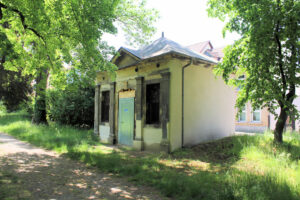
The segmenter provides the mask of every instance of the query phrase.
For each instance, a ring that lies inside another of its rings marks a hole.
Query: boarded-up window
[[[108,91],[104,91],[102,92],[101,101],[101,122],[109,122],[109,115],[110,99],[110,92]]]
[[[146,124],[158,124],[159,122],[159,109],[160,103],[159,105],[160,97],[160,85],[159,83],[157,84],[150,84],[146,86]]]

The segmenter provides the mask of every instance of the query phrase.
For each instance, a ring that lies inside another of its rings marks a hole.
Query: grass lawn
[[[0,115],[0,131],[9,134],[38,146],[54,150],[73,159],[82,161],[89,165],[98,167],[101,171],[113,173],[119,176],[125,176],[138,183],[152,186],[161,191],[164,195],[178,199],[246,199],[252,200],[265,199],[300,200],[300,134],[284,134],[284,144],[279,145],[273,144],[273,136],[269,133],[253,136],[237,136],[226,138],[213,142],[202,144],[190,149],[179,150],[171,154],[139,152],[123,149],[111,148],[101,144],[92,136],[92,130],[78,130],[71,127],[57,125],[53,123],[48,126],[35,126],[30,123],[30,119],[26,114],[18,113],[5,114]],[[0,193],[3,188],[0,183]]]

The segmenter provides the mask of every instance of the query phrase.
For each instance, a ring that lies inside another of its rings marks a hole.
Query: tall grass
[[[30,123],[30,119],[26,115],[19,113],[0,115],[0,131],[8,133],[18,138],[48,149],[52,149],[73,159],[82,161],[89,165],[98,167],[102,171],[128,177],[131,181],[152,186],[160,190],[164,195],[178,199],[280,199],[293,200],[300,199],[300,135],[288,133],[284,135],[284,141],[283,145],[274,144],[270,133],[254,136],[237,136],[203,144],[191,149],[179,150],[171,154],[155,153],[140,154],[129,150],[110,148],[100,144],[93,136],[91,131],[75,129],[71,127],[59,126],[54,123],[49,126],[35,126]]]
[[[92,130],[82,130],[76,129],[70,126],[62,126],[51,122],[49,126],[45,125],[35,125],[31,124],[31,117],[24,112],[18,112],[14,113],[4,114],[5,113],[0,114],[0,131],[10,134],[18,138],[29,142],[37,146],[43,147],[47,149],[51,149],[56,151],[60,153],[67,153],[69,147],[84,145],[94,145],[97,143],[97,139],[93,137]]]

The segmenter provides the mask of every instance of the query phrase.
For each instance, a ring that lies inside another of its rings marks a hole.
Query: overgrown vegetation
[[[32,122],[38,124],[47,122],[46,98],[47,84],[49,76],[59,74],[68,64],[83,74],[94,80],[97,71],[115,71],[115,66],[109,62],[109,57],[115,53],[114,48],[105,42],[102,37],[105,33],[112,34],[116,34],[121,27],[128,41],[140,45],[147,43],[156,30],[154,24],[158,17],[158,13],[155,9],[147,8],[145,0],[85,0],[75,1],[66,0],[54,1],[10,0],[1,0],[0,5],[0,64],[10,71],[22,71],[22,75],[29,75],[33,77],[35,81],[35,88],[34,86],[35,97]]]
[[[273,143],[272,134],[268,133],[254,136],[236,136],[197,146],[191,149],[180,150],[171,154],[138,152],[129,150],[112,148],[102,145],[93,136],[91,131],[74,129],[70,127],[57,125],[53,123],[48,126],[41,125],[37,126],[30,123],[30,119],[23,113],[12,113],[10,114],[0,114],[0,131],[8,133],[18,138],[39,146],[59,152],[73,159],[82,161],[89,165],[98,167],[101,171],[113,173],[117,175],[129,177],[130,180],[155,187],[161,191],[164,195],[178,199],[250,199],[278,199],[295,200],[300,198],[300,134],[285,133],[284,143],[280,145]]]
[[[47,92],[47,107],[49,119],[58,123],[67,125],[71,125],[76,127],[80,127],[89,128],[93,127],[94,117],[94,88],[92,85],[73,87],[71,85],[67,85],[67,88],[63,90],[52,89]]]
[[[31,84],[32,78],[31,76],[22,74],[22,70],[21,66],[19,71],[15,70],[8,70],[4,68],[4,61],[6,57],[5,55],[5,51],[12,51],[12,45],[7,39],[6,35],[0,32],[0,100],[6,108],[6,110],[10,112],[15,111],[20,108],[20,104],[25,103],[29,100],[29,96],[32,92],[33,88]]]
[[[86,127],[90,128],[93,127],[94,117],[94,87],[90,87],[86,88],[80,88],[77,90],[66,90],[62,91],[58,90],[48,90],[48,97],[49,97],[47,102],[49,107],[48,112],[49,118],[53,121],[57,122],[61,124],[72,125],[78,127]]]
[[[93,127],[94,119],[94,101],[95,91],[94,81],[87,76],[74,69],[71,69],[60,72],[60,75],[52,76],[50,80],[51,88],[47,90],[47,114],[50,120],[58,123],[62,125],[71,125],[76,127],[91,128]]]

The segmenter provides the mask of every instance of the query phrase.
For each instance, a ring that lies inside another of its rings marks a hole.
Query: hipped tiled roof
[[[196,52],[173,41],[168,39],[164,37],[160,38],[149,45],[145,47],[138,50],[134,50],[127,48],[122,47],[119,49],[125,50],[139,59],[142,60],[163,55],[170,53],[173,53],[178,54],[196,59],[202,60],[211,63],[216,64],[217,62],[212,58],[203,54],[199,53]]]

